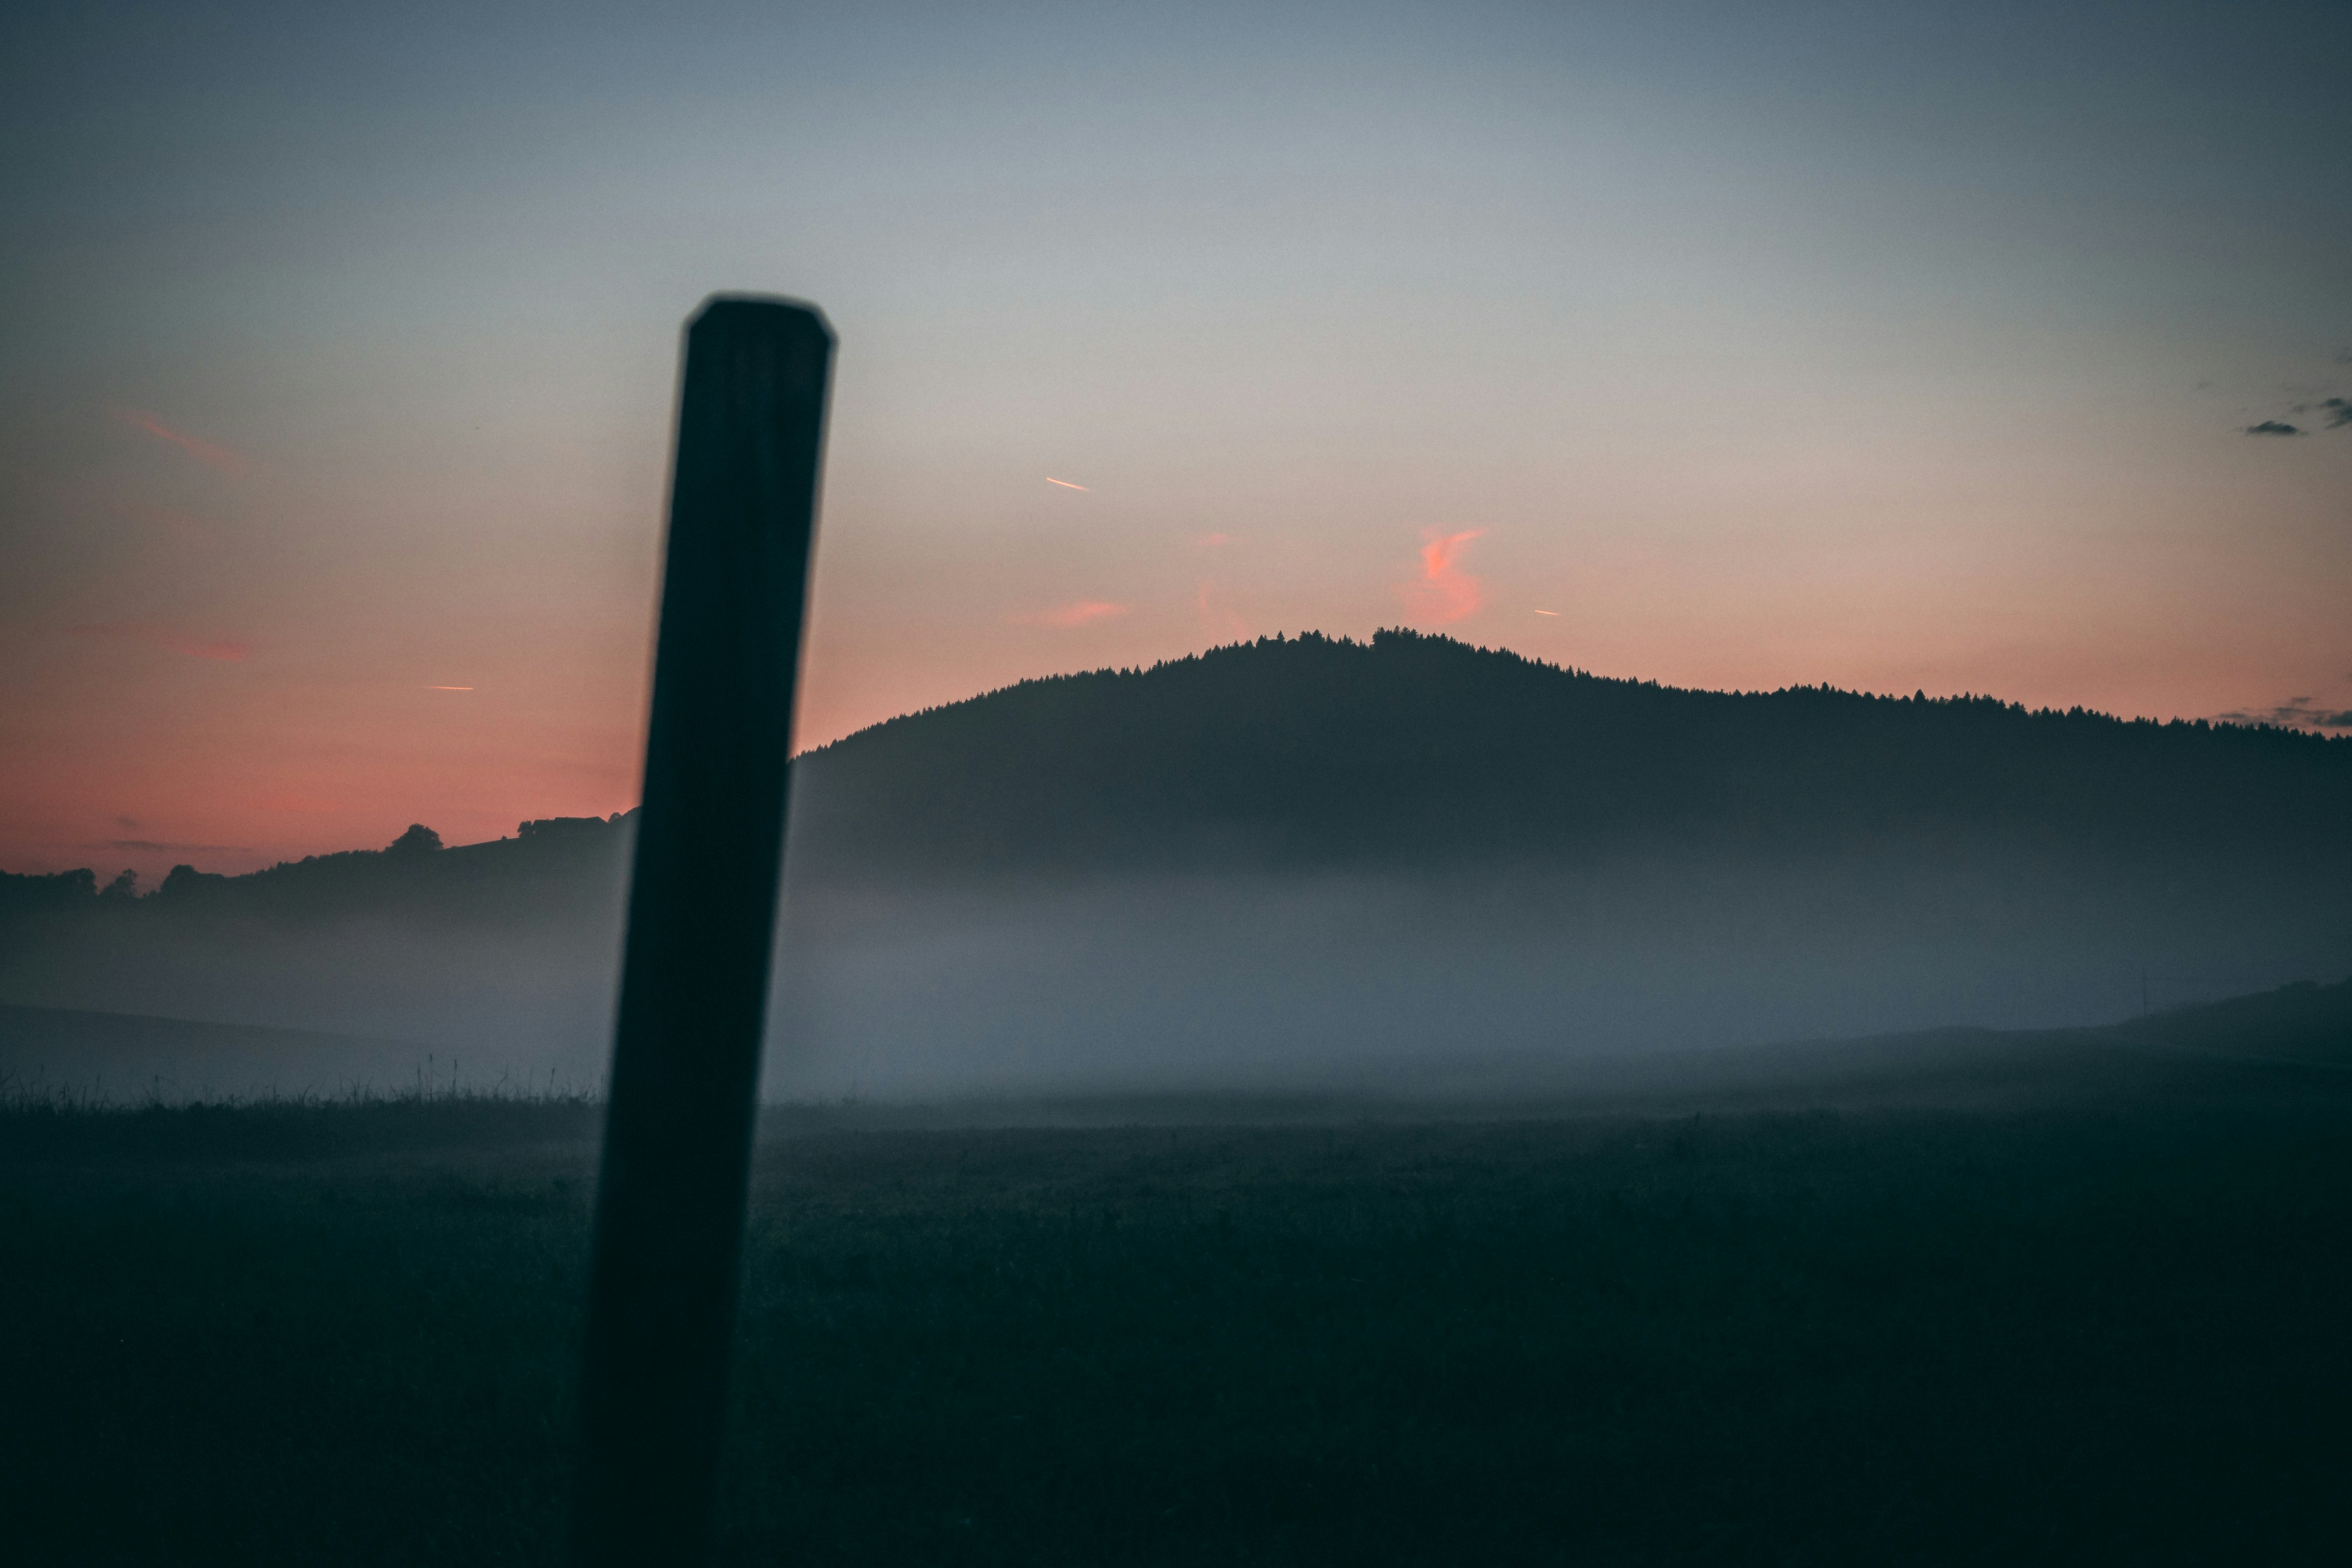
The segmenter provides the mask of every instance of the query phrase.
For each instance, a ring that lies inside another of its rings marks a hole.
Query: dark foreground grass
[[[728,1562],[835,1563],[2278,1563],[2336,1561],[2352,1521],[2352,1148],[2341,1108],[2286,1102],[2219,1111],[1711,1116],[1674,1120],[1278,1128],[807,1132],[765,1142],[757,1181],[723,1539]],[[311,1131],[240,1142],[235,1125],[0,1118],[0,1552],[15,1563],[552,1563],[561,1537],[591,1161],[576,1109],[461,1114],[314,1109]],[[374,1130],[333,1157],[335,1118]]]

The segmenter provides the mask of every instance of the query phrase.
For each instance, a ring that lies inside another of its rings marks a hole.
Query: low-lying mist
[[[1588,1062],[1957,1026],[2021,1028],[2095,1023],[2352,969],[2352,738],[1818,689],[1707,693],[1607,679],[1400,630],[1371,638],[1265,638],[1143,669],[1053,678],[887,722],[798,759],[767,1089],[771,1097],[880,1099],[1320,1089],[1426,1095],[1548,1093]],[[163,1016],[358,1037],[339,1045],[170,1049],[158,1033],[63,1046],[60,1018],[7,1023],[6,1071],[210,1092],[334,1087],[262,1068],[279,1059],[394,1086],[419,1081],[424,1055],[445,1082],[596,1085],[608,1048],[631,819],[525,822],[512,838],[448,848],[420,825],[383,849],[316,858],[235,879],[180,868],[149,899],[102,894],[89,873],[0,880],[0,1005]]]
[[[1593,1060],[1967,1025],[2016,1029],[2113,1022],[2143,1009],[2344,973],[2352,944],[2352,900],[2320,877],[2253,876],[2239,866],[2105,870],[1920,845],[1842,859],[1742,860],[1696,848],[1598,864],[1423,872],[1244,869],[1130,878],[787,883],[764,1083],[770,1099],[896,1100],[1163,1092],[1338,1092],[1492,1098],[1552,1092]],[[15,943],[0,964],[0,1000],[18,1006],[139,1014],[342,1037],[313,1041],[46,1045],[21,1017],[5,1067],[20,1080],[118,1097],[320,1092],[418,1083],[594,1088],[606,1065],[621,931],[618,883],[558,911],[501,920],[152,921],[100,933],[61,927]]]
[[[771,1094],[798,1097],[1320,1089],[1419,1095],[1545,1093],[1597,1057],[1671,1054],[1959,1025],[2025,1029],[2113,1022],[2142,1009],[2341,973],[2352,946],[2352,910],[2320,888],[2251,888],[2217,874],[2100,880],[2015,868],[1923,877],[1917,857],[1842,863],[1731,864],[1694,854],[1573,870],[1504,869],[1447,876],[1264,874],[965,889],[832,891],[793,901],[788,911],[767,1078]]]

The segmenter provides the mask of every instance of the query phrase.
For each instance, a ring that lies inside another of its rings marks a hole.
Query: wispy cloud
[[[2286,412],[2298,416],[2316,416],[2326,429],[2336,429],[2352,426],[2352,398],[2331,396],[2322,399],[2293,405]],[[2245,435],[2266,437],[2296,437],[2310,434],[2308,430],[2284,419],[2266,418],[2241,428]]]
[[[171,427],[152,413],[130,408],[115,409],[116,417],[126,425],[174,446],[205,465],[230,478],[241,478],[251,466],[238,454]]]
[[[2249,724],[2269,724],[2293,728],[2338,730],[2352,730],[2352,709],[2334,710],[2315,706],[2309,697],[2297,697],[2266,710],[2238,710],[2212,716],[2218,721]]]
[[[1402,593],[1408,614],[1416,620],[1440,625],[1454,623],[1475,612],[1483,602],[1483,586],[1480,580],[1461,569],[1460,560],[1470,542],[1483,536],[1486,531],[1475,529],[1449,533],[1432,528],[1424,531],[1420,575],[1406,584]]]
[[[1078,627],[1128,614],[1129,605],[1104,601],[1080,600],[1033,613],[1010,616],[1013,623],[1063,629]]]
[[[238,640],[204,638],[152,623],[127,622],[68,627],[68,635],[102,640],[130,643],[194,658],[212,661],[231,662],[245,660],[250,652],[250,644]]]
[[[252,854],[257,852],[247,847],[157,841],[140,839],[112,839],[95,844],[84,845],[84,848],[107,848],[141,853],[185,853]]]
[[[1064,488],[1083,491],[1090,490],[1091,487],[1087,486],[1052,477],[1047,475],[1045,479],[1047,483]]]

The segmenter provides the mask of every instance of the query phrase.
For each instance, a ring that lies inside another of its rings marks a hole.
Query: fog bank
[[[2019,1029],[2112,1022],[2141,1010],[2344,973],[2352,962],[2352,897],[2323,877],[2214,862],[2158,868],[2065,865],[1945,843],[1827,861],[1735,859],[1695,848],[1591,866],[1408,873],[1227,874],[946,883],[791,881],[782,927],[764,1089],[769,1099],[877,1100],[1131,1092],[1544,1093],[1582,1062],[1962,1025]],[[167,1076],[222,1092],[407,1087],[426,1068],[442,1083],[594,1086],[605,1069],[620,939],[620,888],[531,917],[441,923],[391,915],[299,922],[209,919],[26,929],[0,957],[0,1003],[306,1030],[344,1041],[309,1058],[289,1046]],[[132,1093],[148,1087],[98,1045],[37,1051],[45,1082]],[[12,1047],[0,1068],[25,1077],[25,1050]]]

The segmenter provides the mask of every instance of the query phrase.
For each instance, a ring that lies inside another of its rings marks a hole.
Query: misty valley
[[[924,1100],[1101,1093],[1307,1090],[1473,1098],[1562,1091],[1597,1065],[1815,1039],[1951,1027],[2013,1029],[2111,1024],[2148,1011],[2345,973],[2352,949],[2352,743],[2293,731],[2028,711],[1988,700],[1895,700],[1816,689],[1729,695],[1599,679],[1439,638],[1390,631],[1370,641],[1273,637],[1155,668],[1042,680],[878,726],[799,760],[767,1067],[769,1098]],[[446,849],[423,827],[394,845],[226,879],[184,868],[148,896],[101,896],[94,877],[10,878],[0,1001],[18,1008],[0,1064],[18,1080],[103,1098],[327,1093],[419,1082],[594,1087],[608,1047],[632,817],[530,822],[511,838]],[[204,1022],[205,1031],[64,1016],[83,1012]]]
[[[1039,680],[874,728],[797,759],[719,1524],[719,1561],[984,1563],[2318,1562],[2348,1528],[2352,1344],[2342,1331],[2352,1219],[2352,738],[1814,689],[1721,694],[1612,680],[1413,633],[1262,639],[1161,666]],[[604,1071],[635,816],[527,821],[510,838],[449,847],[421,823],[391,845],[226,877],[182,867],[151,891],[90,872],[0,880],[0,1510],[22,1563],[556,1562],[560,1556]]]
[[[0,8],[0,1568],[1706,1568],[2319,1567],[2352,1552],[2352,204],[2343,200],[2352,5],[1668,4],[179,5]]]

